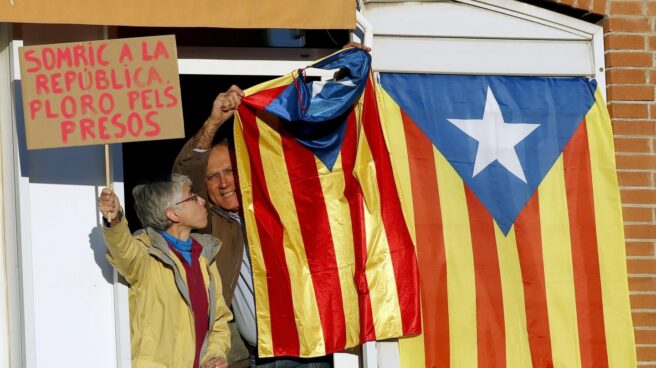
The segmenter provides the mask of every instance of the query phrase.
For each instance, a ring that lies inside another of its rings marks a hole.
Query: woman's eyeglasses
[[[198,195],[192,192],[190,192],[190,196],[183,200],[179,202],[175,203],[176,206],[185,202],[190,201],[197,201],[198,197]]]

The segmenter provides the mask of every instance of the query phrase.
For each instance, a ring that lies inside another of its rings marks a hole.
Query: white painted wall
[[[507,75],[554,76],[599,76],[598,44],[591,41],[603,31],[601,27],[513,0],[468,0],[411,2],[371,0],[367,2],[363,14],[373,26],[374,36],[372,54],[374,71],[384,72]]]
[[[11,122],[13,118],[11,83],[11,41],[10,26],[6,24],[0,24],[0,178],[0,240],[0,368],[19,367],[21,364],[20,303],[18,302],[20,297],[18,283],[18,263],[17,247],[13,246],[16,242],[16,235],[15,206],[13,186],[13,165],[7,164],[13,162],[12,125],[8,123],[2,124],[1,122]]]

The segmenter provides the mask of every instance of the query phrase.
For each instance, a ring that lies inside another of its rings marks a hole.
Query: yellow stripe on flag
[[[610,368],[636,367],[636,355],[628,286],[622,212],[615,166],[615,154],[610,119],[599,88],[595,95],[596,102],[586,116],[586,122],[592,171],[592,181],[596,230],[599,258],[607,353]]]
[[[323,331],[313,284],[305,251],[294,245],[304,244],[299,223],[286,165],[281,161],[284,156],[281,139],[278,133],[258,118],[257,122],[260,135],[259,142],[264,174],[271,201],[277,212],[284,228],[283,239],[284,252],[291,283],[295,286],[291,288],[295,319],[297,326],[304,329],[304,333],[299,334],[300,354],[304,356],[316,356],[325,354],[325,343],[323,339]]]
[[[383,132],[390,156],[392,164],[395,183],[401,202],[402,209],[414,244],[416,245],[416,236],[413,203],[412,189],[410,173],[408,153],[403,122],[400,108],[380,85],[376,82],[376,94],[381,122]]]
[[[400,338],[398,341],[399,345],[400,363],[400,368],[425,368],[425,354],[423,333],[417,336],[408,338]],[[423,329],[423,318],[422,320],[422,331]]]
[[[251,259],[256,305],[256,309],[258,333],[258,348],[261,353],[269,356],[273,356],[273,346],[271,330],[271,318],[269,305],[267,280],[264,259],[259,241],[259,235],[252,206],[249,208],[244,208],[245,225]],[[243,203],[253,203],[252,182],[250,162],[243,134],[242,123],[236,114],[234,134],[235,146],[238,156],[244,158],[237,162],[238,166],[239,178],[241,186],[241,194]]]
[[[346,327],[346,346],[353,346],[358,345],[360,341],[360,322],[358,298],[357,292],[353,285],[355,263],[355,258],[353,246],[353,237],[349,203],[343,195],[345,187],[344,174],[340,154],[334,165],[332,172],[317,158],[315,158],[322,190],[324,194],[338,270]],[[338,194],[340,198],[334,198],[334,194]]]
[[[524,288],[516,239],[513,226],[506,237],[495,222],[494,226],[496,243],[499,261],[499,267],[502,287],[506,344],[506,368],[532,368],[532,362],[527,330]]]
[[[570,236],[570,230],[564,173],[562,153],[538,188],[541,229],[547,304],[551,337],[553,361],[555,367],[579,367],[581,363],[573,270],[573,265]]]
[[[476,289],[474,263],[470,228],[463,182],[447,160],[434,148],[435,161],[437,173],[440,203],[440,208],[442,215],[447,268],[447,286],[449,318],[450,362],[452,367],[478,367],[476,295]]]
[[[371,152],[364,131],[359,127],[359,138],[355,165],[354,170],[363,192],[364,200],[364,218],[367,253],[366,275],[369,289],[376,336],[379,339],[394,337],[403,335],[402,322],[394,271],[386,237],[385,229],[382,221],[380,195],[378,189],[376,173]]]
[[[270,89],[284,86],[288,85],[293,82],[294,79],[293,76],[299,74],[295,71],[290,74],[266,81],[256,85],[244,90],[245,96],[249,96],[256,93]]]
[[[379,84],[375,82],[376,94],[384,137],[390,154],[395,183],[399,195],[404,216],[413,241],[416,247],[416,236],[409,164],[405,134],[400,109],[385,90]],[[424,338],[421,334],[410,338],[402,338],[398,340],[399,344],[400,364],[401,368],[425,368],[425,359]]]

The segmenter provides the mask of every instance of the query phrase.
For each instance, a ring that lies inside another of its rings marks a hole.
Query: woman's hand
[[[114,224],[118,222],[118,214],[120,210],[120,204],[118,198],[113,191],[109,188],[104,188],[101,193],[100,197],[98,199],[98,207],[100,211],[104,218],[106,218],[108,222]]]
[[[216,357],[209,360],[202,365],[201,368],[228,368],[228,364],[223,357]]]

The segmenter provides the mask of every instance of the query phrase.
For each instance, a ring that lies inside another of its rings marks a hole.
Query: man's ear
[[[165,210],[165,215],[171,222],[176,223],[178,223],[180,220],[178,215],[175,210],[171,209],[173,208],[169,208]]]

